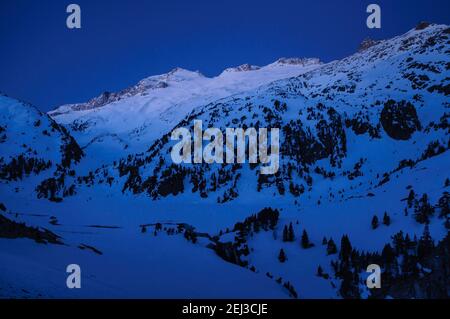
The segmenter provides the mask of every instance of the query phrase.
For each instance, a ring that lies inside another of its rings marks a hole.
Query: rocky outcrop
[[[45,243],[62,244],[59,236],[50,231],[46,229],[40,230],[42,229],[27,226],[23,223],[18,223],[7,218],[0,214],[0,238],[7,238],[11,239],[20,238],[27,238],[35,240],[38,243]]]
[[[421,130],[421,125],[414,105],[409,102],[404,101],[404,100],[397,102],[393,100],[388,100],[384,105],[384,107],[381,113],[380,121],[386,133],[392,138],[396,140],[409,140],[414,132]]]
[[[358,52],[362,52],[374,46],[380,42],[381,41],[374,40],[370,38],[365,38],[361,43],[358,49]]]

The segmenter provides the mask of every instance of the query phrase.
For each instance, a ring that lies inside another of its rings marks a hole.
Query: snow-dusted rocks
[[[248,64],[244,64],[239,66],[225,69],[224,72],[243,72],[259,70],[261,67],[253,65]]]

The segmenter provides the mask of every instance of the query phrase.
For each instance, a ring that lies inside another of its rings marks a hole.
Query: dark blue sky
[[[220,0],[68,0],[0,0],[0,92],[31,102],[45,111],[65,103],[82,102],[104,91],[115,91],[133,84],[146,76],[164,73],[177,66],[199,71],[209,76],[217,75],[226,67],[247,63],[265,65],[283,56],[318,57],[325,61],[341,58],[354,52],[364,37],[388,38],[405,32],[413,27],[421,20],[450,24],[450,0],[313,0],[309,1],[299,0]],[[382,9],[382,30],[370,30],[365,26],[366,8],[369,3],[378,3]],[[66,6],[71,3],[80,4],[82,12],[82,30],[71,30],[66,27]]]

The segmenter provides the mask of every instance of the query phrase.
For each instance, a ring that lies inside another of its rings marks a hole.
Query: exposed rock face
[[[37,228],[27,226],[23,223],[18,223],[11,220],[1,215],[0,216],[0,238],[29,238],[34,240],[39,243],[45,243],[62,244],[60,237],[48,230],[47,229],[41,230]]]
[[[317,58],[288,58],[284,57],[279,59],[275,62],[275,63],[283,65],[302,65],[307,66],[305,65],[321,64],[321,61]]]
[[[361,43],[359,47],[358,52],[362,52],[379,43],[381,41],[374,40],[370,38],[365,38]]]
[[[430,23],[425,21],[421,21],[416,27],[415,30],[419,31],[422,30],[426,29],[429,25],[430,27]]]
[[[415,107],[409,102],[404,101],[397,102],[393,100],[387,100],[381,113],[380,121],[387,134],[392,138],[396,140],[409,140],[414,132],[421,130],[421,126]]]
[[[226,69],[225,72],[242,72],[259,70],[260,68],[259,66],[247,64],[243,64],[239,66]]]

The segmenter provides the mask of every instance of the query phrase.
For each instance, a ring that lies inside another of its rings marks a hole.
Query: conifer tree
[[[439,218],[448,218],[450,214],[450,195],[448,192],[444,192],[444,193],[441,197],[438,202],[438,205],[440,209]]]
[[[381,256],[382,256],[384,263],[389,264],[391,264],[395,258],[395,254],[390,244],[386,244],[383,249],[382,252]]]
[[[284,263],[287,259],[287,257],[283,249],[280,249],[279,255],[278,258],[281,263]]]
[[[289,235],[287,226],[285,224],[283,231],[283,242],[285,242],[289,241]]]
[[[292,242],[295,240],[295,234],[294,232],[292,223],[290,223],[288,231],[288,239],[291,243]]]
[[[311,242],[310,243],[308,235],[305,229],[302,234],[301,241],[301,246],[305,249],[307,249],[313,246]]]
[[[347,235],[343,235],[342,240],[341,238],[341,243],[340,256],[342,260],[348,260],[349,256],[350,257],[352,250],[352,246],[349,239]]]
[[[371,226],[372,224],[372,229],[374,229],[374,230],[378,228],[379,224],[379,220],[377,216],[375,214],[372,219]]]
[[[425,193],[419,201],[416,206],[415,209],[414,217],[417,222],[423,224],[429,223],[430,219],[430,218],[434,213],[434,209],[430,203],[429,202],[428,195]]]
[[[393,236],[392,235],[392,240],[394,247],[395,251],[400,254],[403,253],[406,247],[405,239],[402,231],[401,231]]]
[[[430,234],[429,227],[427,223],[424,228],[423,234],[419,240],[418,243],[417,249],[417,253],[419,260],[423,260],[423,259],[431,254],[434,248],[434,242]]]
[[[385,212],[383,218],[383,224],[387,226],[389,226],[391,224],[391,220],[389,214],[388,216],[387,212]]]
[[[319,264],[317,271],[317,276],[322,277],[323,277],[323,270],[321,266]]]
[[[408,208],[411,208],[414,202],[415,198],[415,193],[413,189],[411,189],[407,200]]]
[[[337,253],[337,248],[335,243],[331,237],[329,241],[328,240],[327,249],[327,255],[332,255]]]

